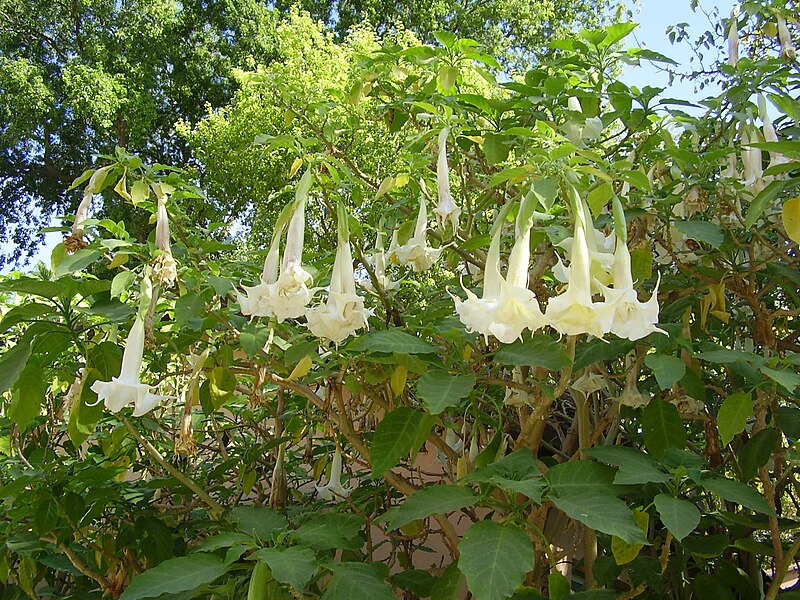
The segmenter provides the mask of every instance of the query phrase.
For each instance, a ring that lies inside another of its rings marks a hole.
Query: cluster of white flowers
[[[499,244],[501,227],[497,227],[487,256],[482,299],[467,289],[467,300],[455,299],[456,310],[468,331],[496,337],[501,343],[510,343],[520,338],[525,330],[534,331],[546,325],[565,335],[590,334],[601,339],[608,332],[634,341],[655,332],[662,332],[656,325],[658,318],[657,284],[648,302],[640,302],[633,286],[630,254],[624,239],[618,241],[613,255],[608,252],[608,239],[591,227],[589,211],[584,202],[576,201],[574,236],[569,243],[570,267],[560,266],[559,272],[566,281],[566,287],[562,293],[550,298],[543,314],[532,291],[528,289],[529,251],[530,226],[522,227],[517,223],[517,238],[511,253],[506,278],[501,276]],[[616,225],[618,236],[624,235],[625,225],[619,209]],[[601,240],[606,252],[597,248],[597,239]],[[599,293],[603,296],[602,302],[593,298]],[[590,251],[590,239],[596,248]],[[610,275],[610,281],[605,281],[605,274]]]

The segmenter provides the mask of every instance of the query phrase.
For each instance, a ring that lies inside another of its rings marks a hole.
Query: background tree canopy
[[[210,2],[163,0],[45,2],[40,0],[2,1],[0,5],[0,141],[0,236],[16,244],[12,252],[0,258],[0,264],[29,255],[37,245],[36,231],[55,214],[72,211],[79,198],[65,189],[84,167],[86,156],[112,153],[117,145],[150,161],[214,171],[218,166],[206,164],[202,150],[175,133],[177,122],[195,123],[209,112],[224,108],[237,90],[236,69],[252,70],[282,58],[278,22],[290,5],[262,3],[255,0],[219,0]],[[375,31],[390,32],[402,24],[428,42],[436,29],[450,29],[464,37],[472,37],[507,59],[509,66],[534,58],[548,40],[575,26],[593,23],[605,16],[606,2],[513,2],[432,3],[310,2],[298,4],[329,25],[343,41],[352,27],[368,20]],[[223,210],[239,210],[254,194],[228,194],[212,183],[210,200]],[[133,232],[142,231],[129,209],[118,204],[106,208],[108,216],[128,219]],[[317,65],[317,75],[329,76],[334,65]],[[281,186],[268,182],[260,185],[273,189]]]

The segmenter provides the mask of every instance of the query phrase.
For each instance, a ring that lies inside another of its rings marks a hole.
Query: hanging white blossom
[[[342,470],[342,455],[337,445],[332,461],[329,482],[323,486],[315,486],[316,491],[320,498],[327,501],[340,501],[350,496],[351,490],[341,484]]]
[[[449,132],[448,127],[442,129],[438,137],[437,180],[438,201],[437,206],[434,210],[436,217],[438,226],[444,228],[448,223],[452,225],[453,232],[457,232],[461,210],[455,202],[451,194],[449,178],[449,168],[447,160],[447,152],[446,143]]]
[[[363,298],[356,294],[356,289],[349,236],[348,218],[344,205],[340,204],[337,206],[338,220],[338,246],[326,302],[309,309],[306,314],[308,327],[315,336],[328,339],[338,345],[358,330],[368,328],[368,318],[374,310],[365,308]]]
[[[427,207],[425,199],[421,196],[419,209],[413,236],[403,245],[398,244],[398,230],[394,230],[389,249],[389,260],[394,263],[402,265],[411,265],[414,271],[421,272],[431,267],[438,260],[443,248],[432,248],[427,243]]]
[[[305,313],[307,305],[317,290],[308,286],[312,283],[312,275],[302,267],[302,254],[304,242],[305,218],[305,205],[311,184],[312,176],[309,168],[299,182],[295,200],[283,210],[276,223],[272,242],[262,270],[261,283],[255,286],[244,286],[245,295],[239,294],[238,298],[243,315],[270,317],[274,315],[279,322],[300,317]],[[283,228],[287,229],[285,249],[279,272],[278,267],[280,259],[279,244]]]

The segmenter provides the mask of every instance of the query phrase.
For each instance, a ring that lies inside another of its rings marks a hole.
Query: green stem
[[[151,457],[166,471],[186,487],[191,490],[205,503],[211,508],[212,516],[219,516],[224,512],[224,508],[201,488],[197,483],[171,465],[155,447],[147,441],[125,417],[120,415],[119,417],[131,434]]]
[[[796,538],[789,550],[785,555],[781,565],[776,570],[771,583],[765,596],[765,600],[775,600],[778,594],[781,590],[781,585],[785,578],[789,567],[792,564],[794,557],[800,549],[800,538]]]

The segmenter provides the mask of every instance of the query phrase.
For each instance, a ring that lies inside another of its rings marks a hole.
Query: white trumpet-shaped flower
[[[311,182],[311,171],[307,170],[299,183],[295,201],[284,209],[276,224],[272,242],[262,270],[261,283],[255,286],[244,286],[245,295],[239,294],[239,300],[243,315],[269,317],[274,315],[279,322],[301,316],[305,313],[307,305],[317,290],[309,287],[313,278],[302,266],[302,254],[304,242],[305,218],[305,205]],[[279,244],[283,228],[287,228],[286,241],[282,263],[280,259]]]
[[[640,302],[636,291],[633,286],[630,253],[626,244],[620,240],[615,251],[614,274],[614,289],[605,288],[603,292],[607,304],[613,308],[613,320],[610,330],[617,336],[631,340],[638,340],[654,332],[667,333],[657,327],[659,308],[657,295],[660,282],[660,276],[650,299],[645,302]]]
[[[602,338],[604,334],[610,331],[614,315],[614,308],[603,302],[593,302],[592,295],[591,259],[589,252],[583,214],[576,214],[574,236],[571,253],[570,274],[566,289],[562,294],[550,298],[546,308],[545,315],[554,329],[565,335],[577,335],[583,333],[588,333],[598,338]],[[582,211],[578,204],[578,211]]]
[[[464,289],[467,295],[466,301],[454,298],[456,310],[467,331],[480,333],[488,342],[488,336],[492,335],[502,343],[511,343],[520,338],[526,329],[534,331],[544,326],[548,322],[542,313],[535,295],[527,286],[530,257],[530,223],[519,232],[510,256],[506,278],[502,276],[500,270],[500,236],[502,227],[498,224],[487,254],[483,285],[483,295],[480,299],[471,290]]]
[[[732,67],[736,68],[739,58],[739,35],[738,28],[739,6],[735,5],[731,13],[727,39],[728,47],[728,64]]]
[[[756,195],[762,191],[767,183],[763,176],[762,153],[760,149],[750,144],[759,142],[758,132],[754,127],[747,123],[742,123],[740,135],[741,136],[743,172],[744,179],[743,183],[746,189],[754,195]]]
[[[114,414],[129,404],[134,403],[133,416],[137,417],[145,414],[154,408],[165,396],[156,395],[151,393],[152,386],[140,382],[140,374],[143,358],[145,335],[144,319],[138,314],[128,336],[124,350],[120,375],[109,382],[101,381],[95,381],[89,388],[99,396],[97,402],[103,402],[106,408]]]
[[[166,207],[167,191],[161,184],[153,184],[153,188],[157,197],[156,216],[155,244],[159,253],[153,264],[153,275],[156,280],[165,285],[171,287],[177,279],[177,264],[173,257],[170,240],[169,221],[168,213]]]
[[[585,141],[599,138],[603,130],[603,125],[602,120],[598,117],[584,118],[582,123],[570,118],[562,127],[567,138],[574,144],[580,147],[584,146]],[[583,114],[583,109],[578,98],[573,96],[568,98],[568,108],[571,112]]]
[[[796,49],[789,32],[785,20],[781,15],[777,15],[777,25],[779,40],[781,48],[780,53],[781,58],[790,61],[795,61],[797,54]]]
[[[337,345],[358,330],[368,327],[368,318],[374,311],[365,308],[363,298],[356,294],[356,290],[346,210],[340,204],[337,208],[339,224],[338,246],[326,303],[310,308],[306,314],[309,329],[317,337],[329,339]]]
[[[451,194],[449,178],[449,169],[447,158],[446,140],[449,133],[449,128],[443,128],[438,137],[438,142],[439,148],[437,162],[437,181],[438,201],[437,206],[434,210],[438,225],[443,228],[449,223],[451,224],[454,232],[457,232],[461,210],[455,202]]]
[[[427,207],[425,199],[421,197],[419,210],[413,236],[403,245],[398,244],[398,234],[397,229],[394,230],[389,250],[389,260],[397,264],[406,265],[411,265],[414,271],[419,272],[427,270],[437,261],[442,252],[442,248],[433,248],[428,245],[426,236],[427,228]]]
[[[327,501],[340,501],[348,497],[352,493],[350,489],[342,485],[341,481],[342,473],[342,454],[337,446],[332,461],[329,482],[323,486],[315,486],[316,491],[320,498]]]
[[[367,260],[372,267],[375,278],[379,286],[385,290],[390,291],[398,288],[400,284],[396,281],[393,281],[386,272],[386,254],[384,250],[384,235],[382,230],[377,233],[375,245],[375,248]],[[359,284],[367,290],[374,291],[373,281],[368,277]]]
[[[758,94],[759,115],[762,120],[763,126],[762,130],[765,142],[772,143],[779,141],[775,128],[768,114],[766,100],[762,94]],[[783,153],[771,151],[769,153],[770,161],[768,168],[791,162]]]
[[[600,231],[593,228],[586,238],[591,262],[590,272],[592,277],[592,293],[600,293],[599,284],[609,285],[613,278],[613,269],[615,240],[616,236],[612,233],[607,236]],[[570,278],[570,267],[565,265],[558,255],[556,264],[553,268],[553,274],[557,280],[566,284]],[[557,245],[567,251],[567,257],[571,262],[575,237],[571,236],[564,239]],[[585,219],[589,219],[588,207],[584,207]]]
[[[86,246],[86,242],[84,241],[85,223],[88,217],[88,213],[94,194],[101,192],[102,185],[111,166],[96,169],[89,179],[88,183],[84,189],[82,199],[77,208],[70,234],[65,241],[65,246],[68,252],[73,252]]]

